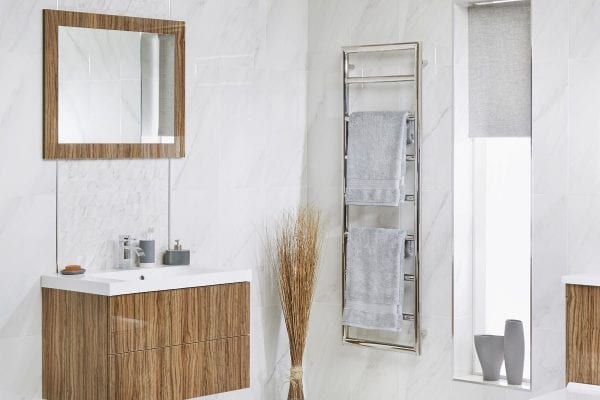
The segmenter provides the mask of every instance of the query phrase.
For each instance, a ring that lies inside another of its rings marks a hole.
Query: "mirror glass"
[[[58,32],[58,143],[174,143],[175,41],[176,35],[60,26]]]

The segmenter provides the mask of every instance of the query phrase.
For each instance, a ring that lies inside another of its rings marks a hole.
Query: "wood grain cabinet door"
[[[231,337],[249,335],[249,283],[234,283],[236,284],[219,285],[125,295],[110,297],[109,304],[109,354],[119,354],[134,351],[145,350]]]
[[[249,336],[236,337],[130,353],[109,355],[109,400],[182,400],[249,387]]]
[[[567,285],[567,352],[566,356],[567,366],[567,382],[574,382],[587,384],[600,385],[600,287],[577,285]]]

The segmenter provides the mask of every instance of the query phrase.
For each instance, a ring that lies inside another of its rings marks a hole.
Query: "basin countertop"
[[[175,289],[223,284],[243,282],[251,282],[251,269],[214,269],[191,266],[158,266],[150,268],[120,269],[91,271],[81,275],[63,275],[59,273],[41,276],[41,287],[109,296]]]
[[[533,398],[532,400],[589,400],[600,399],[600,387],[595,385],[590,385],[573,383],[569,383],[565,389],[560,390],[538,397]]]
[[[588,286],[600,286],[600,273],[591,272],[593,273],[583,273],[568,275],[563,276],[561,280],[563,284],[581,285]]]

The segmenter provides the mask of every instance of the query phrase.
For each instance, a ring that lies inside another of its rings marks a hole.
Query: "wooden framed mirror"
[[[44,10],[44,159],[124,159],[147,158],[176,158],[185,156],[185,22],[52,10]]]

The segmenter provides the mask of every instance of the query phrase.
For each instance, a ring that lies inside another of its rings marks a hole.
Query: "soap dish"
[[[85,273],[86,270],[77,265],[69,265],[59,272],[64,275],[77,275]]]

